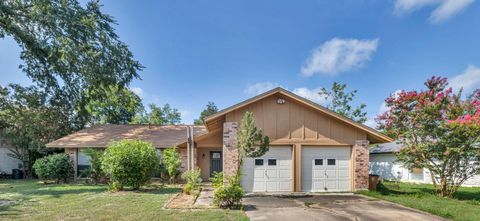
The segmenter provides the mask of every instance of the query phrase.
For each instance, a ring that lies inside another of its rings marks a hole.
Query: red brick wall
[[[225,176],[231,176],[236,175],[237,170],[238,166],[238,153],[236,141],[238,124],[235,122],[225,122],[223,128],[223,172]]]
[[[354,185],[355,191],[358,190],[368,189],[369,169],[369,141],[367,140],[357,140],[353,148],[354,150]]]

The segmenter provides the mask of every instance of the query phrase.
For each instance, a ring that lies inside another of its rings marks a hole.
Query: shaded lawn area
[[[436,196],[434,193],[433,185],[427,184],[421,184],[399,183],[399,185],[393,182],[385,182],[379,186],[377,192],[361,191],[360,193],[369,196],[401,204],[405,206],[421,210],[446,218],[456,220],[480,220],[480,188],[461,187],[454,198],[445,198]]]
[[[142,192],[133,192],[127,191],[115,193],[108,193],[105,185],[62,184],[58,185],[54,184],[45,185],[35,180],[0,180],[0,220],[121,220],[248,220],[242,211],[220,210],[166,210],[162,208],[169,198],[181,190],[178,186],[169,186],[163,187],[153,184],[147,187]]]

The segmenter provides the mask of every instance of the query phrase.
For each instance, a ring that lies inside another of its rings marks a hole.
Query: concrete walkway
[[[210,208],[212,207],[213,199],[213,192],[214,190],[211,184],[212,183],[202,183],[202,189],[194,205],[195,208]]]

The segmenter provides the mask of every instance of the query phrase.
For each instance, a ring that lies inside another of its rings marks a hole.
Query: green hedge
[[[74,171],[70,157],[67,154],[62,153],[56,154],[46,156],[42,158],[37,159],[33,166],[35,172],[39,178],[44,179],[52,179],[59,183],[62,179],[66,183],[68,179],[74,175]]]
[[[111,186],[113,190],[122,190],[126,186],[131,186],[134,190],[138,190],[143,185],[151,179],[151,174],[157,170],[159,165],[159,161],[154,148],[151,143],[138,140],[123,140],[109,144],[102,158],[102,169],[111,179]]]

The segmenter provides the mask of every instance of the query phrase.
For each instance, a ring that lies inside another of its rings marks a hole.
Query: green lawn
[[[480,220],[480,188],[470,188],[466,187],[459,190],[453,199],[439,197],[434,194],[433,185],[425,184],[415,184],[401,183],[397,186],[395,183],[389,182],[385,182],[384,185],[381,185],[377,192],[362,191],[361,194],[401,204],[405,206],[421,210],[443,217],[455,220]]]
[[[140,192],[128,192],[110,193],[106,192],[106,186],[102,185],[97,186],[76,184],[66,185],[45,185],[37,181],[26,181],[0,180],[0,220],[102,220],[248,220],[242,211],[216,210],[197,210],[193,211],[187,210],[166,210],[162,208],[167,200],[175,193],[181,190],[177,187],[165,187],[163,188],[158,185],[152,185]],[[5,202],[14,202],[6,205]]]

